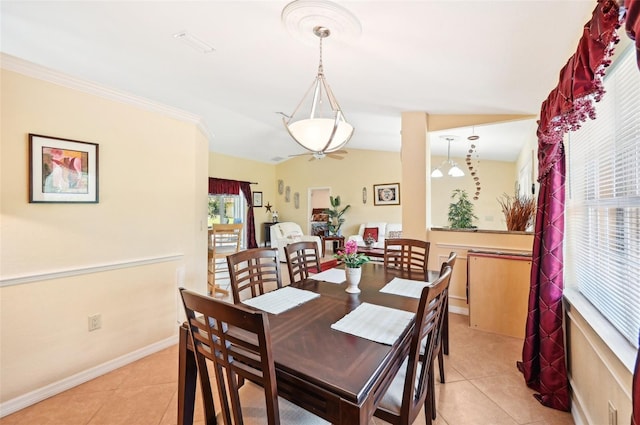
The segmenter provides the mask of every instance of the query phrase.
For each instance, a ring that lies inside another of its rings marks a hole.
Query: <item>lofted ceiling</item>
[[[266,162],[276,163],[304,151],[289,137],[277,112],[291,113],[316,75],[319,55],[317,39],[292,35],[281,21],[281,14],[288,1],[57,1],[0,1],[1,52],[75,77],[197,114],[211,134],[210,151]],[[338,31],[323,42],[324,73],[349,122],[357,129],[347,148],[400,151],[401,112],[422,111],[432,114],[537,114],[544,99],[557,82],[558,73],[572,53],[596,4],[595,0],[454,0],[392,1],[364,0],[335,2],[355,16],[361,25],[359,34],[347,36]],[[465,139],[472,131],[481,136],[481,155],[488,159],[515,160],[522,141],[535,133],[535,123],[531,120],[507,126],[479,126],[458,130]],[[216,49],[208,53],[199,52],[173,37],[185,30]],[[433,143],[433,154],[446,155],[446,143]],[[467,146],[452,146],[452,156],[464,156]]]

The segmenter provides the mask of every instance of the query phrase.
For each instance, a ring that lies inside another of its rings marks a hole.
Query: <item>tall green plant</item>
[[[449,204],[448,219],[451,229],[456,229],[473,228],[473,220],[478,218],[474,214],[474,206],[470,200],[466,191],[462,189],[456,189],[452,192],[451,199],[455,201]]]
[[[208,204],[208,214],[210,217],[219,214],[219,207],[218,200],[212,197],[209,197]]]
[[[328,225],[328,229],[331,235],[337,235],[341,227],[345,220],[343,216],[348,210],[350,207],[350,205],[346,205],[343,209],[340,209],[341,203],[340,196],[335,197],[330,196],[330,203],[332,208],[325,210],[325,213],[328,214],[329,220]]]

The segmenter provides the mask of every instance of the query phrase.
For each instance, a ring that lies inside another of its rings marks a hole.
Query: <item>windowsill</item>
[[[638,350],[604,318],[596,308],[576,289],[572,287],[568,287],[564,289],[564,298],[588,324],[611,351],[630,372],[633,373]]]

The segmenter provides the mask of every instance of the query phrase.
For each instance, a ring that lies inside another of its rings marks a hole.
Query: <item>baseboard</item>
[[[450,304],[449,308],[449,312],[452,313],[464,315],[468,316],[469,314],[469,309],[467,308],[455,306],[451,306]]]
[[[178,343],[178,336],[175,335],[109,361],[73,375],[5,402],[0,404],[0,418],[8,415],[72,388],[86,382],[154,353],[162,350]]]

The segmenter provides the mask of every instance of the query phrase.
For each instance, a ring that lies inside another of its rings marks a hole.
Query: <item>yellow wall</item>
[[[565,324],[567,331],[568,350],[567,355],[569,377],[572,389],[573,416],[580,419],[575,423],[594,424],[609,424],[609,402],[617,411],[617,424],[629,424],[631,415],[632,403],[631,391],[633,375],[629,367],[633,367],[631,359],[629,366],[625,366],[619,359],[620,352],[616,353],[607,345],[581,313],[582,309],[565,302],[566,309]],[[616,333],[610,330],[610,336]]]
[[[206,212],[207,140],[198,128],[197,119],[180,119],[95,94],[96,86],[73,89],[2,69],[1,79],[0,242],[0,333],[0,399],[2,403],[154,344],[174,344],[178,320],[177,283],[203,291],[206,287]],[[99,143],[99,204],[32,204],[28,202],[28,133]],[[102,314],[102,329],[88,333],[88,315]]]
[[[346,220],[342,227],[343,235],[348,236],[357,233],[360,224],[366,222],[379,222],[402,223],[402,197],[400,206],[374,206],[373,197],[373,184],[401,183],[401,165],[398,153],[362,150],[348,148],[349,153],[341,160],[328,158],[310,161],[307,156],[296,157],[278,165],[276,169],[276,179],[282,179],[285,186],[290,186],[291,198],[296,191],[300,194],[300,209],[295,209],[292,198],[290,202],[285,202],[285,195],[275,192],[275,203],[279,216],[279,221],[292,221],[300,224],[304,232],[308,232],[308,225],[311,215],[308,205],[308,189],[314,187],[330,187],[332,196],[341,196],[342,206],[351,205],[349,211],[343,216]],[[362,188],[367,187],[368,198],[365,205],[362,201]]]
[[[451,195],[454,189],[463,189],[467,191],[469,198],[474,205],[474,213],[479,218],[473,222],[479,229],[490,230],[507,230],[504,215],[498,203],[497,198],[504,194],[514,195],[516,164],[512,162],[481,160],[477,169],[481,185],[479,200],[473,200],[476,186],[473,178],[466,167],[464,158],[452,158],[465,173],[463,177],[453,178],[446,175],[446,170],[444,170],[445,176],[441,178],[431,179],[431,212],[432,226],[439,227],[449,226],[448,217],[448,205],[452,202]],[[432,161],[432,166],[436,166],[446,160],[446,157],[433,156]]]

